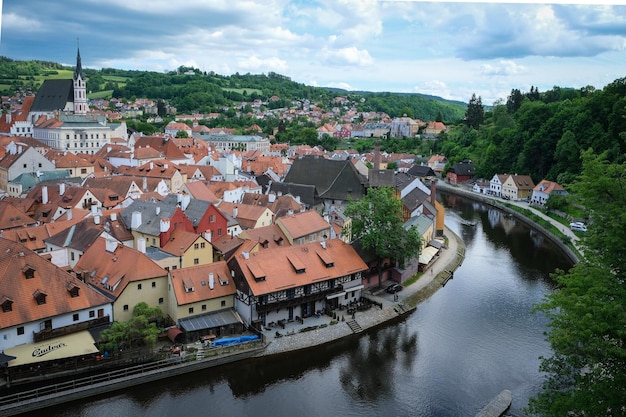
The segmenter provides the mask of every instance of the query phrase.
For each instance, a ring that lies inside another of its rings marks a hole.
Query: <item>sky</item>
[[[83,67],[128,69],[162,72],[188,66],[222,75],[277,72],[305,85],[363,91],[417,93],[428,94],[468,103],[473,93],[481,97],[483,104],[490,105],[499,99],[505,100],[513,88],[528,92],[533,85],[541,92],[556,86],[567,88],[594,87],[600,89],[615,80],[626,76],[626,0],[583,2],[574,0],[539,3],[532,1],[509,3],[494,0],[490,2],[335,0],[40,0],[0,0],[2,19],[0,33],[0,55],[16,60],[46,60],[73,66],[76,62],[76,51],[79,46]]]

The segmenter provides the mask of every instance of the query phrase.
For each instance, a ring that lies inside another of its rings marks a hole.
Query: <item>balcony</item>
[[[110,323],[109,316],[102,317],[83,322],[78,323],[54,329],[45,329],[32,335],[35,343],[61,336],[78,332],[102,325]]]

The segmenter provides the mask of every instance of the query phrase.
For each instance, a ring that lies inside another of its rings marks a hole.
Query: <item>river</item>
[[[221,367],[47,409],[45,415],[58,417],[157,416],[371,416],[458,417],[473,416],[504,388],[512,391],[514,408],[523,409],[530,397],[540,389],[539,356],[551,354],[544,336],[547,322],[543,315],[531,313],[532,306],[553,288],[548,275],[557,268],[566,269],[572,266],[563,253],[548,240],[513,218],[482,204],[442,192],[440,196],[446,210],[446,224],[463,239],[467,247],[465,261],[446,286],[418,306],[417,310],[401,323],[378,329],[325,347]],[[475,221],[475,226],[464,225],[460,219]]]

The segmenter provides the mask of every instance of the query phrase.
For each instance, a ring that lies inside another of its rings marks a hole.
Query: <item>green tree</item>
[[[394,191],[391,187],[369,188],[365,197],[358,201],[349,202],[344,213],[351,218],[351,225],[347,231],[346,235],[351,235],[354,240],[359,240],[364,249],[373,251],[377,255],[378,271],[378,286],[382,287],[382,267],[384,259],[391,259],[397,261],[401,264],[419,255],[421,244],[421,238],[415,227],[407,230],[403,227],[402,210],[402,203],[395,195]]]
[[[114,322],[109,329],[102,331],[100,338],[102,351],[115,351],[122,347],[129,348],[144,346],[153,346],[157,339],[160,330],[157,326],[157,321],[163,318],[162,310],[158,307],[150,307],[144,302],[139,302],[133,309],[133,315],[128,322]]]
[[[189,136],[187,132],[188,131],[182,130],[177,131],[175,138],[188,138]]]
[[[466,125],[471,128],[478,130],[484,119],[484,106],[483,108],[481,97],[477,97],[473,93],[470,100],[466,111],[465,118]]]
[[[387,164],[386,169],[392,170],[396,170],[398,167],[398,162],[394,161],[392,161]]]
[[[591,214],[589,229],[582,239],[584,252],[583,259],[568,272],[558,271],[554,276],[560,288],[548,296],[538,309],[546,313],[551,321],[548,339],[554,352],[551,357],[542,358],[541,369],[547,376],[543,384],[543,391],[530,400],[529,407],[532,412],[546,417],[557,416],[626,416],[625,401],[626,391],[626,297],[624,252],[626,254],[626,215],[623,208],[626,203],[626,164],[608,163],[605,154],[598,156],[587,150],[583,155],[583,173],[573,187],[574,192]]]
[[[158,100],[157,103],[157,112],[158,116],[163,117],[167,114],[167,109],[164,101],[162,100]]]

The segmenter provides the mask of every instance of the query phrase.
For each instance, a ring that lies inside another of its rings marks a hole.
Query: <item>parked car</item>
[[[386,288],[387,293],[394,294],[403,290],[403,286],[399,284],[393,284]]]
[[[571,223],[570,224],[570,229],[573,231],[586,232],[587,230],[587,228],[585,224],[581,222],[573,222]]]

